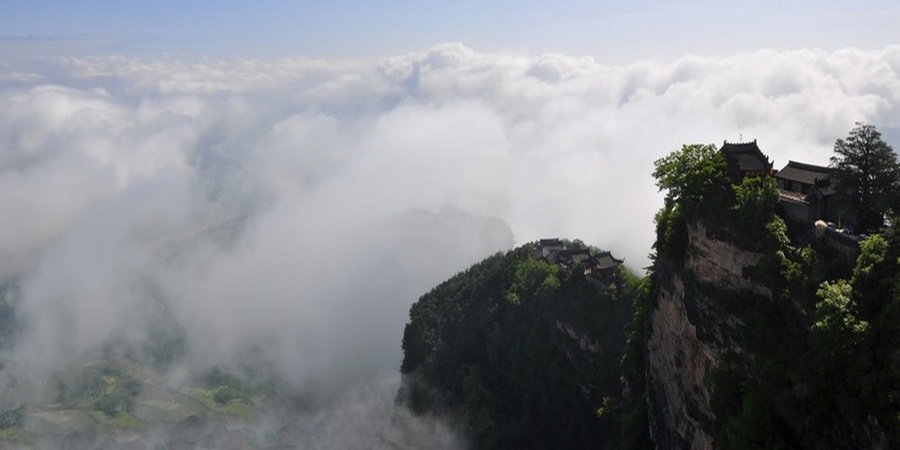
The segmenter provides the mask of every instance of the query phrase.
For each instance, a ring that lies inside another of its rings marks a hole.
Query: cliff
[[[666,261],[658,262],[659,281],[654,293],[655,303],[649,317],[650,336],[647,343],[648,381],[648,398],[651,438],[659,448],[689,448],[710,449],[715,447],[710,428],[715,418],[708,378],[725,354],[746,355],[737,340],[743,322],[738,316],[723,311],[719,300],[727,295],[752,296],[771,301],[771,290],[750,281],[746,275],[763,258],[761,253],[739,248],[733,244],[711,236],[702,222],[695,222],[687,226],[688,244],[683,268]]]
[[[834,272],[833,258],[842,256],[823,241],[810,240],[800,247],[775,227],[769,227],[770,236],[751,240],[729,228],[696,217],[684,222],[683,254],[658,257],[654,266],[655,280],[644,325],[644,383],[649,438],[655,448],[893,448],[897,441],[897,398],[891,397],[898,392],[898,308],[896,259],[884,256],[900,250],[900,240],[892,231],[888,240],[879,236],[864,245],[854,272]],[[875,277],[879,288],[867,287]]]
[[[631,325],[623,367],[625,390],[618,415],[623,445],[632,448],[891,448],[900,442],[900,327],[900,235],[893,226],[859,244],[859,253],[834,245],[833,240],[816,237],[809,223],[787,224],[776,183],[772,177],[729,177],[723,155],[712,146],[687,145],[654,163],[657,186],[668,193],[656,219],[656,252],[645,295],[639,298],[635,322]],[[628,439],[645,428],[649,439]]]

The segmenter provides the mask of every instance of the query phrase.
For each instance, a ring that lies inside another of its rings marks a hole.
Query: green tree
[[[852,298],[860,315],[867,320],[871,320],[882,313],[882,309],[895,297],[900,296],[900,232],[897,227],[900,226],[900,221],[895,219],[892,227],[885,228],[883,233],[872,235],[860,244],[860,254],[853,272],[853,278],[852,282],[853,292]]]
[[[753,177],[745,178],[741,184],[734,187],[735,194],[734,217],[738,222],[736,229],[750,235],[762,235],[767,225],[773,218],[779,202],[779,195],[774,177]]]
[[[713,144],[691,144],[683,145],[681,149],[655,161],[653,175],[660,191],[667,190],[666,201],[667,206],[675,203],[684,207],[689,205],[696,206],[713,200],[726,191],[727,182],[726,171],[726,163],[723,156]]]
[[[852,289],[850,284],[845,280],[840,279],[833,282],[826,281],[821,284],[817,294],[821,301],[816,306],[812,328],[814,338],[819,332],[830,348],[842,346],[852,346],[857,339],[853,337],[865,331],[867,323],[856,316],[849,307]]]
[[[849,215],[855,218],[856,225],[859,231],[873,231],[879,229],[883,223],[883,216],[890,208],[896,199],[896,191],[900,184],[900,165],[892,148],[881,139],[881,135],[874,126],[858,122],[846,139],[838,139],[834,145],[834,155],[830,159],[836,183],[845,200]]]
[[[728,196],[730,183],[727,177],[726,163],[722,154],[711,144],[685,144],[680,150],[674,151],[665,157],[655,161],[653,175],[660,191],[666,190],[665,205],[656,216],[657,241],[654,245],[659,254],[677,262],[682,262],[687,243],[687,222],[698,213],[717,222],[726,216],[723,211],[731,202]]]

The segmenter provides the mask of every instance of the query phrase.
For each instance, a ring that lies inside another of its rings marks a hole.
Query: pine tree
[[[844,198],[850,220],[854,219],[858,231],[876,231],[882,226],[884,214],[890,211],[891,207],[897,200],[896,190],[900,187],[900,164],[891,146],[881,139],[881,135],[874,126],[856,122],[856,127],[852,129],[846,139],[838,139],[834,146],[834,155],[830,159],[838,189]]]

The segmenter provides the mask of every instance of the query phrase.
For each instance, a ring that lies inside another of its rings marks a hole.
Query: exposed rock
[[[595,339],[593,339],[584,333],[580,332],[571,325],[563,321],[557,320],[556,325],[557,330],[558,330],[575,341],[578,345],[580,350],[595,354],[601,352],[602,348],[599,342]]]
[[[651,318],[652,333],[648,344],[650,377],[651,431],[654,440],[660,448],[676,448],[688,445],[692,448],[713,449],[712,437],[703,431],[704,425],[714,418],[710,404],[710,395],[704,383],[704,377],[715,364],[718,357],[716,350],[698,338],[696,328],[687,317],[684,305],[684,287],[680,277],[671,281],[671,286],[661,288],[658,297],[658,305]]]
[[[711,237],[702,224],[693,224],[687,228],[689,242],[684,267],[680,271],[671,265],[661,264],[659,268],[659,284],[656,294],[656,304],[650,316],[651,333],[648,342],[648,379],[651,435],[658,448],[681,448],[710,449],[715,447],[713,438],[708,431],[715,417],[711,405],[712,393],[706,381],[708,375],[725,353],[744,354],[743,350],[736,344],[737,331],[742,324],[738,319],[723,312],[717,304],[720,299],[710,297],[725,291],[734,291],[771,298],[771,293],[766,287],[755,285],[745,276],[762,257],[759,253],[741,249],[728,242]]]
[[[685,265],[685,271],[693,274],[699,282],[722,287],[732,290],[745,290],[769,297],[772,295],[770,290],[751,281],[747,274],[762,258],[763,254],[739,248],[733,244],[710,236],[704,223],[696,222],[687,227],[689,244]]]

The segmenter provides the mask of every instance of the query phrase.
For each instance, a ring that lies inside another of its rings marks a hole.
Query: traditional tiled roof
[[[720,150],[730,164],[736,163],[740,170],[747,171],[768,171],[771,167],[768,157],[761,152],[755,140],[754,141],[745,143],[729,143],[726,140]]]
[[[557,238],[553,238],[549,239],[540,239],[539,244],[540,247],[550,246],[555,247],[562,247],[563,244],[561,240]]]
[[[826,167],[803,163],[795,161],[789,161],[787,165],[776,174],[776,178],[780,178],[809,185],[815,185],[817,180],[823,182],[828,180],[832,169]]]
[[[577,249],[566,248],[563,242],[558,239],[540,239],[535,257],[552,264],[556,264],[565,269],[571,269],[575,264],[582,263],[585,267],[585,274],[590,272],[599,277],[597,270],[603,273],[622,264],[624,260],[620,260],[613,257],[609,251],[605,251],[592,256],[590,249],[586,248],[575,248]]]
[[[588,249],[580,249],[576,250],[570,250],[568,254],[573,262],[580,262],[585,261],[590,259],[591,257],[590,253]]]
[[[616,267],[621,264],[625,260],[620,260],[613,257],[610,252],[604,252],[595,256],[595,260],[599,269],[604,270],[611,269]]]

